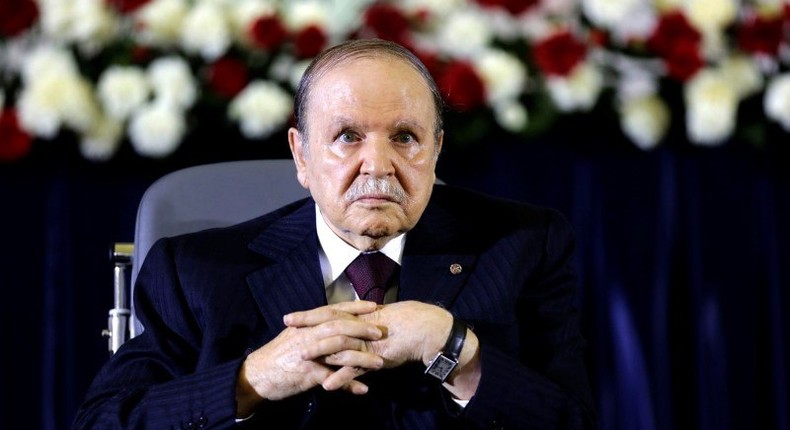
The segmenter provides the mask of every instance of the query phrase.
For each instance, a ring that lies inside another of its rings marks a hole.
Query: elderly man
[[[410,52],[393,43],[371,39],[343,43],[322,53],[306,71],[296,95],[296,128],[289,130],[288,138],[300,182],[313,196],[240,225],[160,240],[150,252],[138,277],[136,310],[146,332],[126,343],[98,374],[75,421],[75,428],[225,428],[324,429],[593,428],[595,422],[574,301],[575,278],[569,265],[574,241],[567,221],[554,211],[435,184],[435,167],[442,145],[442,97],[428,71]]]

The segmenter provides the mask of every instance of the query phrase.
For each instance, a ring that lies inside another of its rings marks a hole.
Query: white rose
[[[84,131],[92,127],[99,115],[99,111],[94,99],[92,89],[87,81],[78,75],[66,75],[60,76],[50,73],[46,73],[23,88],[17,104],[20,121],[23,128],[35,136],[46,138],[53,138],[59,131],[62,125],[66,125],[77,131]]]
[[[686,106],[686,125],[688,136],[691,142],[702,145],[715,145],[720,144],[733,133],[735,127],[738,101],[737,91],[724,74],[714,70],[703,70],[695,75],[686,85],[684,89],[684,95]]]
[[[80,42],[93,44],[98,46],[102,46],[111,40],[115,35],[119,24],[115,16],[109,8],[106,1],[102,0],[75,0],[73,6],[70,27],[70,39]]]
[[[68,40],[68,37],[73,14],[72,13],[73,3],[69,1],[57,0],[38,0],[39,15],[41,27],[44,34],[54,39]]]
[[[60,78],[60,85],[62,94],[59,108],[64,123],[74,130],[80,132],[84,132],[92,128],[101,115],[100,109],[96,99],[93,86],[89,81],[78,75],[73,75]]]
[[[211,3],[201,3],[194,7],[185,18],[181,32],[181,41],[187,51],[200,54],[205,59],[209,61],[215,60],[224,54],[231,45],[231,29],[223,10],[219,5]]]
[[[484,82],[489,103],[495,104],[499,101],[518,97],[524,89],[527,77],[527,70],[523,63],[517,58],[512,55],[500,50],[487,50],[473,59],[476,70]]]
[[[515,101],[508,101],[493,105],[496,122],[505,129],[512,132],[520,132],[527,126],[528,120],[528,113],[524,106],[520,103]]]
[[[64,76],[76,74],[78,69],[76,61],[71,53],[61,47],[54,45],[41,45],[33,49],[24,61],[22,68],[22,78],[27,83],[32,82],[44,76],[54,75],[55,76]]]
[[[293,100],[291,96],[276,84],[272,82],[258,80],[250,83],[230,104],[228,113],[230,118],[239,122],[241,130],[244,136],[251,139],[267,137],[284,125],[289,118],[293,110]]]
[[[733,22],[737,16],[739,6],[736,0],[686,0],[684,3],[684,11],[689,20],[694,27],[704,32],[718,32],[725,28]]]
[[[568,77],[549,77],[547,80],[547,87],[552,98],[559,110],[566,112],[577,110],[584,111],[590,110],[596,103],[603,86],[603,77],[601,71],[596,67],[589,63],[583,63],[578,65]]]
[[[47,74],[25,86],[20,93],[17,102],[18,115],[21,127],[34,136],[50,139],[55,137],[59,131],[62,124],[62,118],[59,109],[61,92],[59,79],[55,75]]]
[[[183,58],[176,56],[158,58],[149,65],[148,72],[148,77],[157,98],[165,103],[169,103],[179,108],[185,109],[191,107],[196,101],[198,94],[198,86],[188,64]]]
[[[296,2],[287,2],[286,7],[283,13],[284,22],[287,27],[293,31],[297,31],[302,29],[311,25],[316,25],[320,27],[325,28],[328,21],[329,12],[324,2],[314,1],[298,1]]]
[[[186,129],[186,122],[183,112],[170,104],[155,101],[138,110],[131,118],[129,126],[129,136],[131,144],[138,154],[149,157],[160,158],[169,155],[176,150],[184,136]]]
[[[593,23],[600,27],[609,28],[614,28],[627,19],[640,5],[640,0],[581,0],[581,5],[583,13]]]
[[[105,110],[111,117],[121,121],[125,120],[137,109],[145,103],[150,94],[151,90],[145,74],[141,69],[133,66],[110,66],[101,75],[98,82],[98,96]]]
[[[767,117],[781,124],[786,131],[790,132],[790,73],[786,73],[775,77],[768,83],[763,101],[764,105],[764,109]]]
[[[445,50],[448,54],[467,58],[478,52],[489,44],[492,38],[491,29],[487,26],[480,9],[469,7],[459,9],[450,13],[444,21],[442,26],[438,29],[437,38],[438,47]]]
[[[179,38],[183,20],[189,10],[186,0],[153,0],[136,11],[135,16],[140,30],[136,33],[140,38],[141,43],[154,46],[168,46],[174,44]]]
[[[122,124],[117,120],[107,117],[102,117],[94,126],[92,129],[87,131],[80,142],[79,148],[82,155],[87,159],[95,161],[105,161],[112,157],[120,146],[121,139],[123,131]]]
[[[721,68],[722,73],[726,76],[726,78],[735,88],[740,98],[744,98],[754,94],[762,88],[764,81],[763,76],[756,63],[749,58],[742,55],[738,55],[730,57],[722,63]]]
[[[620,124],[625,135],[640,149],[647,150],[654,148],[662,140],[669,128],[670,118],[670,112],[668,107],[662,99],[654,95],[648,95],[624,100],[621,106]]]

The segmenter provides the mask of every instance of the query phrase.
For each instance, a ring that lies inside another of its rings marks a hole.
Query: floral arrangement
[[[162,158],[174,153],[197,120],[194,113],[203,105],[217,106],[246,139],[262,140],[292,124],[292,93],[308,62],[323,49],[348,38],[377,37],[400,42],[418,55],[434,75],[452,111],[471,116],[513,134],[527,133],[552,116],[600,109],[614,112],[623,134],[639,148],[649,150],[665,141],[669,130],[680,127],[690,143],[698,145],[726,144],[740,128],[753,124],[790,132],[790,2],[783,0],[418,0],[389,1],[349,0],[0,0],[0,161],[24,158],[33,144],[44,144],[65,132],[76,135],[82,156],[95,161],[110,160],[126,142],[142,157]]]

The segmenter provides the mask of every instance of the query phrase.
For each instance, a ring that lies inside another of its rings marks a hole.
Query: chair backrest
[[[222,162],[185,168],[168,174],[155,181],[145,192],[138,208],[135,232],[131,274],[131,287],[132,293],[138,271],[151,247],[159,238],[211,228],[227,226],[253,218],[309,195],[296,179],[296,168],[292,159],[269,159]],[[134,317],[133,310],[129,330],[132,337],[139,334],[143,329]]]

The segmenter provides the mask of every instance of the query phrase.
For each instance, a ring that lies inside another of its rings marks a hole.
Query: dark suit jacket
[[[240,427],[286,429],[311,428],[421,429],[506,428],[510,429],[591,428],[595,422],[574,301],[575,279],[569,264],[574,243],[568,222],[556,211],[488,197],[438,184],[423,217],[407,236],[400,275],[398,300],[415,300],[439,304],[469,324],[480,339],[482,375],[478,391],[464,410],[460,411],[437,381],[424,376],[421,362],[362,376],[371,388],[366,396],[324,391],[319,387],[287,400],[266,403]],[[235,426],[235,384],[243,356],[274,338],[284,327],[282,315],[327,304],[319,263],[313,199],[306,199],[240,225],[160,240],[149,252],[136,284],[136,311],[146,331],[124,344],[98,374],[76,419],[75,428],[113,429],[118,428],[229,428]],[[451,273],[449,267],[456,262],[462,266],[461,273]]]

